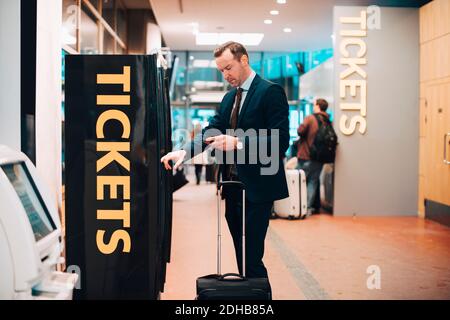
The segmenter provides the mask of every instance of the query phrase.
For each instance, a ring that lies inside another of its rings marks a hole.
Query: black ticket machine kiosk
[[[159,159],[172,148],[171,137],[169,91],[169,78],[170,72],[160,54],[143,56],[131,55],[82,55],[66,56],[65,85],[65,156],[67,267],[77,267],[80,271],[80,289],[74,290],[75,299],[157,299],[164,288],[166,265],[170,256],[172,190],[171,173],[165,171]]]

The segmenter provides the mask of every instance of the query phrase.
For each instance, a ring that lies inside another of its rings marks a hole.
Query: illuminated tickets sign
[[[367,113],[367,74],[363,67],[367,64],[367,45],[363,38],[367,36],[367,10],[362,10],[359,17],[341,17],[339,21],[341,25],[339,50],[341,55],[339,63],[346,68],[339,74],[339,97],[340,95],[339,108],[344,112],[341,116],[339,122],[339,128],[342,133],[346,135],[352,135],[355,131],[358,124],[360,125],[358,131],[362,134],[366,133],[367,125],[366,117]],[[356,52],[348,50],[354,45],[358,48]],[[347,97],[351,97],[352,102],[345,101]]]
[[[120,106],[131,108],[130,101],[130,66],[123,66],[123,74],[97,74],[97,84],[106,86],[111,85],[122,85],[123,94],[113,94],[109,95],[101,94],[96,94],[97,107],[106,109],[97,117],[96,128],[96,151],[101,155],[96,163],[97,183],[96,188],[97,190],[96,197],[99,202],[105,200],[105,186],[109,187],[109,195],[108,199],[118,199],[118,187],[123,188],[123,202],[122,209],[117,210],[103,209],[97,209],[97,220],[110,220],[122,222],[121,228],[112,231],[110,238],[105,241],[105,235],[106,231],[103,229],[98,230],[96,234],[96,241],[99,251],[105,254],[110,254],[117,250],[119,242],[123,241],[122,252],[130,252],[131,248],[131,240],[129,232],[127,230],[130,226],[130,175],[102,175],[98,173],[106,167],[114,162],[120,166],[124,171],[130,172],[130,161],[122,152],[130,152],[130,139],[131,127],[129,118],[126,113],[113,107]],[[126,141],[108,141],[109,137],[105,136],[104,125],[110,121],[115,121],[120,123],[122,129],[120,137]]]

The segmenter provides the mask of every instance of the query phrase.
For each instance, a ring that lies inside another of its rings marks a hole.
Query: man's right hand
[[[171,161],[175,162],[174,169],[177,169],[182,163],[184,159],[186,154],[186,150],[178,150],[176,151],[170,152],[161,158],[161,163],[165,163],[164,164],[166,170],[170,170],[172,169],[169,163],[169,161]]]

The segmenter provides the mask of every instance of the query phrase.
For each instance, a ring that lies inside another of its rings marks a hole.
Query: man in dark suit
[[[206,147],[215,148],[217,158],[227,159],[221,166],[222,180],[237,180],[244,183],[246,190],[246,277],[267,277],[267,271],[262,261],[264,250],[264,242],[269,222],[273,201],[288,197],[288,191],[282,159],[289,145],[288,101],[283,88],[276,84],[262,79],[250,68],[248,54],[244,46],[235,42],[227,42],[214,51],[217,68],[222,72],[225,79],[233,88],[224,97],[217,113],[200,136],[182,150],[170,152],[161,159],[167,170],[172,169],[168,161],[175,161],[175,169],[185,160],[203,151]],[[242,250],[242,218],[241,213],[242,203],[240,194],[227,193],[225,197],[226,205],[226,218],[234,243],[239,271],[242,272]]]

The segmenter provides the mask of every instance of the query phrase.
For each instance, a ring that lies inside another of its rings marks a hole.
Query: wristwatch
[[[243,148],[243,142],[238,138],[237,137],[236,149],[238,150],[242,150]]]

